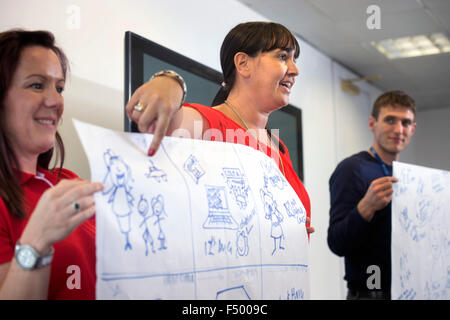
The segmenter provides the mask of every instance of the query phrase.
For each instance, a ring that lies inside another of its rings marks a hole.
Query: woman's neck
[[[251,129],[256,130],[261,129],[265,129],[268,121],[269,113],[262,109],[255,101],[249,97],[242,94],[236,93],[232,91],[228,97],[227,101],[229,105],[224,104],[220,105],[216,108],[234,121],[242,126],[246,129]]]
[[[23,157],[19,157],[18,160],[20,167],[20,171],[31,174],[35,175],[37,170],[37,165],[38,157],[36,156],[32,156],[26,157],[28,156],[21,156]]]

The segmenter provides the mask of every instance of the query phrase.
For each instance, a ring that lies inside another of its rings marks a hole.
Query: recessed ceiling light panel
[[[430,35],[421,35],[392,39],[388,39],[377,42],[371,42],[372,45],[380,52],[390,59],[404,58],[422,56],[450,52],[450,40],[442,33],[437,33]]]

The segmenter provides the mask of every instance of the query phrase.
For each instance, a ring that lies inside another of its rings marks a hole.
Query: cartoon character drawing
[[[260,189],[260,193],[262,201],[264,205],[265,217],[266,219],[271,221],[271,236],[274,241],[274,248],[272,252],[272,256],[277,250],[277,249],[282,250],[286,249],[282,245],[282,240],[284,237],[283,228],[282,230],[281,222],[283,221],[283,217],[279,210],[278,211],[277,203],[274,201],[273,196],[268,189],[266,183],[265,187]],[[277,239],[279,243],[277,247]]]
[[[117,219],[120,230],[125,236],[125,250],[133,249],[129,241],[130,223],[130,217],[132,212],[133,202],[134,198],[131,193],[132,188],[129,184],[132,180],[130,168],[128,166],[119,156],[115,155],[111,149],[107,149],[104,153],[104,161],[108,170],[103,182],[105,187],[101,194],[106,195],[111,194],[107,202],[111,204],[111,208]]]
[[[149,250],[149,245],[150,243],[152,253],[155,253],[153,237],[152,237],[147,224],[147,220],[152,216],[148,215],[147,216],[149,209],[149,205],[147,199],[145,199],[142,194],[138,203],[138,211],[141,216],[142,216],[143,220],[139,226],[140,227],[144,226],[144,232],[142,235],[142,237],[144,241],[146,250],[145,251],[145,255],[148,256]]]
[[[166,237],[163,231],[161,226],[161,222],[164,218],[163,216],[164,214],[167,218],[167,215],[164,208],[164,200],[161,194],[157,196],[152,198],[151,205],[153,213],[152,216],[155,216],[156,218],[154,225],[158,225],[159,230],[158,239],[160,242],[160,246],[157,250],[163,250],[167,249],[166,244]]]

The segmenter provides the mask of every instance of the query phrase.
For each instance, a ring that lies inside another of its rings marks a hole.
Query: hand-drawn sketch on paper
[[[208,229],[237,229],[237,223],[232,216],[229,209],[228,202],[225,190],[225,187],[219,186],[210,186],[205,186],[206,190],[208,206],[208,215],[206,220],[203,225],[203,228]]]
[[[268,189],[267,179],[265,176],[265,183],[264,187],[260,189],[261,199],[264,205],[265,218],[271,222],[271,228],[270,235],[273,239],[273,248],[272,255],[278,250],[282,250],[286,249],[282,246],[282,240],[284,237],[283,229],[281,223],[284,220],[282,215],[278,208],[276,201],[274,201],[272,193]],[[278,239],[278,245],[276,244]]]
[[[248,195],[249,189],[248,184],[245,177],[241,172],[239,168],[222,168],[222,175],[226,181],[226,183],[234,199],[238,206],[242,209],[246,209],[248,202]]]
[[[450,239],[449,235],[450,219],[448,208],[450,208],[450,172],[406,164],[394,161],[394,174],[399,180],[394,186],[394,193],[392,203],[392,287],[391,294],[393,299],[450,299]]]
[[[285,209],[289,217],[295,217],[298,223],[301,224],[306,222],[306,212],[303,208],[298,205],[295,199],[291,199],[290,201],[286,201],[284,204]]]
[[[167,182],[167,175],[163,170],[159,169],[154,165],[152,160],[149,159],[148,161],[149,163],[148,172],[145,174],[147,178],[152,179],[153,179],[159,183],[162,182]]]
[[[197,159],[194,155],[190,155],[184,164],[183,168],[195,182],[197,184],[202,176],[206,173],[204,170]]]
[[[104,162],[107,168],[107,173],[103,180],[105,187],[103,191],[103,195],[110,195],[108,201],[111,205],[112,210],[116,217],[121,231],[125,236],[125,250],[131,250],[132,248],[129,238],[129,233],[131,229],[130,222],[130,216],[132,212],[134,198],[131,193],[132,188],[130,184],[132,180],[131,173],[129,166],[123,161],[121,157],[115,155],[111,149],[107,149],[104,153]]]
[[[260,164],[264,171],[264,175],[269,182],[270,180],[271,186],[275,187],[280,190],[283,190],[288,183],[287,183],[286,179],[283,178],[281,172],[275,167],[274,162],[269,160],[270,159],[264,159],[264,160],[260,162]]]
[[[146,134],[117,132],[81,122],[74,121],[90,164],[91,180],[105,182],[105,191],[95,194],[96,214],[96,269],[97,273],[96,298],[102,299],[309,299],[308,239],[305,226],[306,210],[273,160],[261,152],[242,145],[225,143],[165,137],[158,152],[152,158],[146,154],[153,136]],[[421,205],[426,211],[426,202]]]
[[[141,196],[138,203],[138,210],[139,214],[143,217],[141,224],[138,226],[144,228],[142,235],[145,245],[145,255],[148,256],[149,252],[149,246],[150,244],[152,254],[153,253],[155,253],[153,237],[152,237],[147,221],[153,216],[148,214],[149,210],[149,205],[147,199],[145,199],[142,194]]]
[[[166,211],[165,213],[164,204],[164,200],[161,194],[157,196],[153,198],[152,197],[151,205],[153,213],[154,214],[151,215],[156,217],[156,221],[153,223],[158,226],[158,240],[160,241],[160,245],[158,249],[159,250],[163,250],[167,249],[166,244],[166,237],[161,225],[161,221],[164,220],[164,216],[168,217]]]
[[[225,289],[217,292],[216,299],[217,300],[251,300],[250,296],[248,294],[243,285],[242,285],[234,287]]]

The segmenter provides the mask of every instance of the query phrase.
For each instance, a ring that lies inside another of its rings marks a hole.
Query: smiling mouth
[[[281,84],[279,85],[281,85],[289,89],[291,89],[293,85],[293,83],[291,82],[283,81],[279,83]]]
[[[117,174],[116,177],[119,181],[120,180],[124,178],[125,174],[123,173],[121,174]]]
[[[55,120],[47,119],[36,119],[37,122],[41,124],[48,125],[55,125],[56,121]]]

